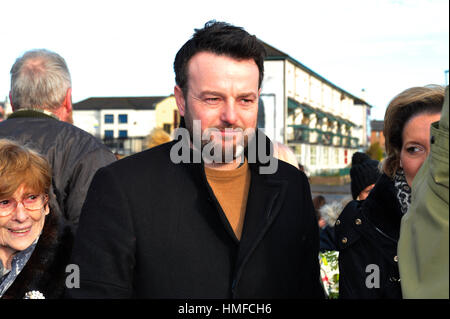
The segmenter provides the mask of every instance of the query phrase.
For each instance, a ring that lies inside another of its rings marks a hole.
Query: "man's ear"
[[[11,99],[12,95],[10,91],[9,94],[9,99],[13,113],[15,110],[15,108],[11,101],[12,101],[12,97]]]
[[[176,101],[177,106],[180,114],[180,116],[184,117],[185,113],[185,106],[186,104],[184,94],[182,89],[177,85],[174,88],[174,93]]]
[[[63,104],[63,105],[65,109],[66,113],[70,114],[72,111],[72,99],[71,95],[72,89],[70,88],[68,88]]]

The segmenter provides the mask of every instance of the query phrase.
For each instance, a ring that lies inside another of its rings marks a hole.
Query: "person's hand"
[[[326,225],[326,221],[322,218],[320,218],[318,222],[320,228],[324,228]]]

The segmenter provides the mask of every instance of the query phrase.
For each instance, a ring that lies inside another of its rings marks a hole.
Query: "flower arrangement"
[[[40,292],[38,291],[34,291],[34,290],[26,293],[23,299],[45,299],[44,295]]]
[[[325,290],[327,294],[329,299],[337,299],[339,295],[339,272],[338,261],[339,251],[327,251],[319,253],[321,276]]]

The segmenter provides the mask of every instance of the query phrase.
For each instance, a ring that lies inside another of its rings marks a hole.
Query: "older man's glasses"
[[[29,195],[20,201],[19,202],[14,199],[0,199],[0,217],[5,217],[12,213],[17,207],[20,202],[26,210],[31,211],[36,211],[42,209],[48,201],[48,196],[45,194],[41,194],[39,195]]]

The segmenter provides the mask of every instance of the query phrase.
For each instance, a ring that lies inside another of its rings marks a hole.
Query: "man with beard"
[[[50,204],[55,212],[61,215],[67,223],[76,229],[81,211],[90,182],[97,169],[113,162],[115,158],[111,151],[92,135],[80,129],[73,125],[71,96],[72,92],[70,72],[65,61],[59,54],[43,49],[39,49],[26,52],[16,60],[11,69],[11,81],[10,100],[13,112],[6,121],[0,122],[0,138],[9,138],[28,146],[45,156],[52,165],[52,183],[50,191]]]
[[[182,119],[176,140],[126,158],[98,171],[93,180],[83,211],[71,261],[80,267],[80,288],[66,290],[69,297],[84,298],[324,298],[323,290],[320,283],[318,253],[319,249],[318,228],[314,213],[309,185],[306,176],[296,168],[273,158],[273,147],[269,139],[256,129],[258,104],[261,88],[265,50],[260,42],[241,28],[224,23],[211,21],[193,35],[177,53],[174,64],[176,76],[175,97]]]

